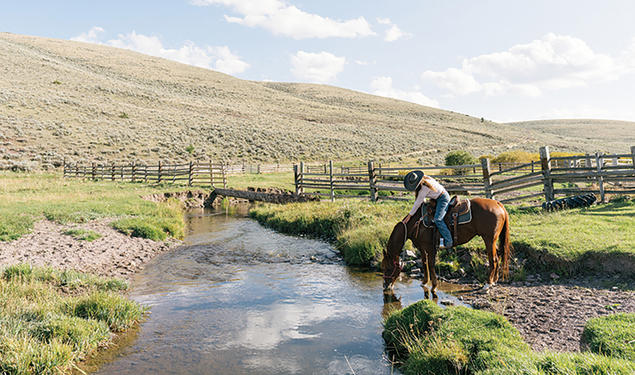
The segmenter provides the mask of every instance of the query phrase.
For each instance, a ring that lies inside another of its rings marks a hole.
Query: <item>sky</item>
[[[102,44],[136,51],[222,72],[247,80],[321,83],[404,100],[501,122],[559,118],[597,118],[635,121],[635,0],[531,0],[200,0],[18,1],[0,0],[0,31]]]

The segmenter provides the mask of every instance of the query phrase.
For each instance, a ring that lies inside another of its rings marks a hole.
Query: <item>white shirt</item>
[[[433,178],[424,176],[427,182],[434,187],[436,191],[434,191],[427,186],[422,182],[422,186],[411,210],[409,214],[414,215],[419,207],[423,204],[426,197],[436,199],[446,190],[443,186]]]

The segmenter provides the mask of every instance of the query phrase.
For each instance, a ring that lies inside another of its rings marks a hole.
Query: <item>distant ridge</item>
[[[511,148],[534,150],[547,143],[562,151],[595,151],[596,139],[580,139],[574,134],[554,134],[518,124],[499,124],[466,115],[325,85],[246,81],[224,74],[112,47],[69,41],[0,33],[0,168],[25,166],[30,167],[59,165],[63,160],[126,161],[179,161],[202,158],[215,160],[280,162],[300,160],[394,159],[404,155],[438,162],[449,150],[464,149],[476,155],[499,152]],[[603,137],[602,147],[623,146],[622,140]]]

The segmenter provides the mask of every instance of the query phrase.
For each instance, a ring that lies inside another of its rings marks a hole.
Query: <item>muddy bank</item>
[[[0,267],[18,263],[28,263],[40,266],[49,266],[59,269],[71,269],[103,276],[118,277],[129,279],[134,273],[142,269],[146,263],[156,255],[179,245],[181,241],[171,239],[165,242],[157,242],[147,239],[127,236],[113,229],[109,223],[114,219],[103,219],[81,224],[62,225],[46,220],[35,223],[32,233],[10,242],[0,242]],[[67,229],[79,228],[93,231],[100,234],[101,238],[90,242],[76,239],[69,235],[63,234]]]
[[[635,312],[635,291],[621,290],[616,286],[607,289],[601,284],[608,285],[615,284],[615,280],[609,279],[601,281],[586,279],[564,281],[560,284],[534,282],[530,283],[501,284],[494,287],[486,294],[471,292],[462,295],[464,301],[476,308],[489,310],[503,315],[518,329],[526,341],[536,350],[579,351],[581,335],[585,324],[590,318],[621,312]]]

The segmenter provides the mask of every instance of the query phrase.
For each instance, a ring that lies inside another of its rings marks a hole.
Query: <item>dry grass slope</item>
[[[241,80],[227,75],[121,49],[69,41],[0,33],[0,168],[59,165],[64,157],[69,160],[126,161],[186,160],[192,158],[262,161],[386,158],[402,155],[430,160],[453,149],[467,149],[475,154],[496,153],[512,147],[535,151],[539,145],[550,144],[559,150],[594,151],[594,141],[580,140],[574,135],[553,135],[514,126],[489,122],[465,115],[324,85],[257,82]]]

